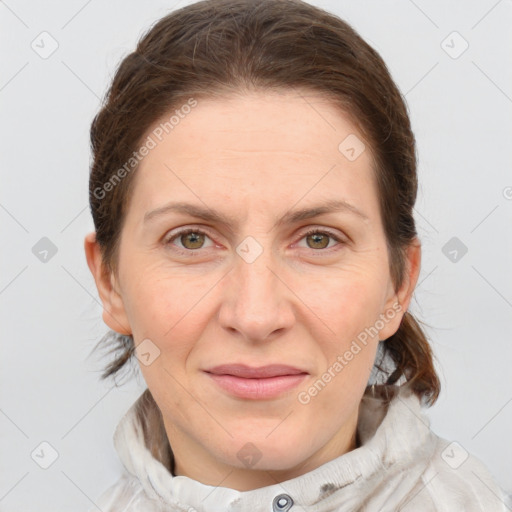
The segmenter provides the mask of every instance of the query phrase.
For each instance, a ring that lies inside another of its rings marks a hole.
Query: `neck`
[[[207,449],[187,436],[184,432],[178,430],[164,421],[165,427],[174,457],[173,472],[174,476],[186,476],[206,485],[225,487],[241,491],[247,491],[283,482],[305,474],[334,459],[358,447],[357,424],[358,415],[356,410],[354,415],[327,443],[301,463],[289,468],[276,470],[271,467],[260,469],[249,469],[229,464],[218,459]]]

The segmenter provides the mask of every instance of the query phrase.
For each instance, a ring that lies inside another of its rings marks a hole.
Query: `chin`
[[[311,444],[311,440],[306,439],[303,434],[299,436],[293,436],[284,431],[279,436],[277,431],[267,435],[272,430],[264,429],[265,435],[260,432],[257,437],[250,434],[244,435],[239,432],[235,439],[231,439],[225,447],[224,453],[218,455],[228,457],[227,463],[235,467],[259,470],[279,471],[290,470],[300,465],[314,453],[315,449]],[[296,432],[300,432],[300,426],[295,426]]]

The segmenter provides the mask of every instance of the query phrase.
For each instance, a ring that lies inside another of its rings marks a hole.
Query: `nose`
[[[248,341],[255,343],[271,339],[279,335],[283,335],[292,326],[295,319],[294,308],[294,295],[291,289],[291,283],[286,283],[287,276],[283,269],[272,256],[270,249],[265,248],[254,260],[245,257],[242,251],[235,259],[234,267],[224,279],[228,280],[224,285],[222,301],[219,313],[219,320],[222,327]]]

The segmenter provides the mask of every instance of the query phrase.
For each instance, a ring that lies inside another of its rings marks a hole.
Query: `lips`
[[[302,374],[308,372],[297,368],[286,365],[277,364],[260,367],[251,367],[240,364],[224,364],[205,371],[217,375],[231,375],[237,377],[252,379],[261,379],[281,376]]]
[[[266,400],[279,397],[284,393],[298,386],[307,376],[308,372],[298,368],[285,365],[277,364],[260,367],[252,367],[240,364],[225,364],[206,370],[205,374],[223,391],[234,397],[239,398],[257,400]]]

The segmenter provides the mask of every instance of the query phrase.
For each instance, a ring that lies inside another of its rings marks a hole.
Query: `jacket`
[[[421,402],[406,386],[382,385],[366,391],[359,408],[358,429],[359,447],[324,464],[308,473],[281,483],[243,492],[228,488],[206,485],[185,476],[175,476],[171,473],[172,455],[159,410],[148,389],[143,393],[119,422],[114,434],[114,445],[125,469],[120,479],[100,496],[97,507],[104,512],[353,512],[504,512],[509,509],[505,504],[506,496],[481,461],[465,451],[460,444],[442,439],[433,433]]]

